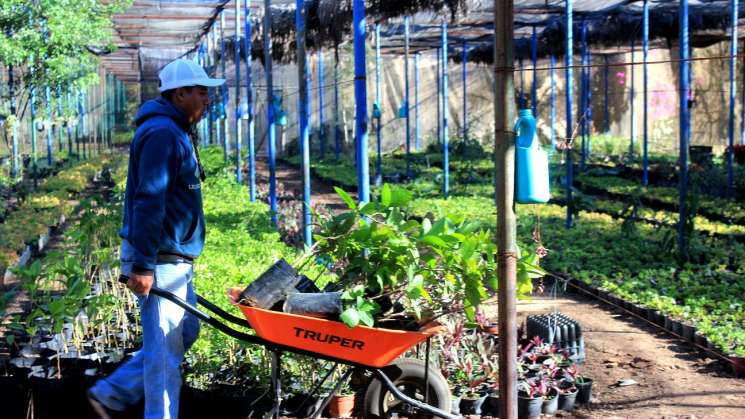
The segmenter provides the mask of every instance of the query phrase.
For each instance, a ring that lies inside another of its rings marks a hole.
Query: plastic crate
[[[549,314],[533,315],[528,316],[526,320],[526,331],[528,338],[539,337],[546,343],[552,344],[556,345],[559,350],[567,350],[572,358],[579,363],[583,362],[585,358],[585,348],[581,325],[575,320],[561,313],[547,313]]]

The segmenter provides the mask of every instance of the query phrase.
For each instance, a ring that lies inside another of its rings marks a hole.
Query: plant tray
[[[439,329],[435,328],[418,331],[407,331],[359,326],[350,328],[341,322],[257,308],[235,303],[235,296],[241,292],[237,289],[231,289],[230,298],[242,312],[259,337],[271,342],[341,359],[371,367],[380,368],[389,364],[402,354],[431,335],[436,334]]]

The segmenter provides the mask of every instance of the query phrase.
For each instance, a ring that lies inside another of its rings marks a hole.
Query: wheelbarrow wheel
[[[369,384],[365,394],[363,412],[365,418],[382,418],[397,417],[418,418],[433,417],[408,404],[395,398],[378,377],[374,377]],[[425,402],[425,364],[423,360],[403,358],[395,361],[382,369],[394,385],[406,395],[421,402]],[[439,409],[449,412],[451,407],[451,397],[447,381],[438,370],[430,367],[428,382],[428,404]]]

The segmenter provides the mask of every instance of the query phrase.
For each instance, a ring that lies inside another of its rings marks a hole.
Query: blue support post
[[[227,81],[221,86],[222,94],[222,104],[224,111],[224,118],[220,119],[220,126],[219,128],[223,137],[223,148],[224,160],[227,164],[229,157],[230,149],[230,142],[228,132],[228,121],[229,91],[227,87]],[[224,26],[224,10],[219,15],[220,23],[221,65],[222,78],[227,80],[226,67],[225,37]]]
[[[215,106],[218,97],[217,88],[209,88],[210,104],[209,135],[209,139],[208,141],[210,145],[217,143],[220,144],[219,125],[217,121],[219,117],[219,112],[216,112]],[[216,74],[216,68],[214,68],[216,61],[214,61],[213,52],[216,42],[216,33],[215,26],[214,23],[210,29],[208,47],[208,65],[210,68],[209,75]]]
[[[586,70],[585,81],[586,85],[585,88],[586,96],[585,100],[586,130],[586,149],[585,154],[586,160],[589,160],[591,156],[592,144],[592,109],[591,102],[592,98],[591,81],[591,71],[592,67],[591,58],[591,51],[589,46],[586,53]]]
[[[246,86],[248,121],[248,138],[249,178],[249,194],[250,202],[256,202],[255,172],[255,134],[254,111],[252,88],[251,67],[252,60],[251,41],[251,14],[250,12],[251,0],[244,0],[245,16],[245,28],[244,41],[246,72]]]
[[[209,71],[206,62],[206,55],[203,42],[202,44],[201,42],[197,52],[197,60],[199,65],[207,72]],[[208,138],[208,119],[201,119],[199,123],[201,131],[201,139],[202,147],[206,147]],[[117,89],[117,98],[119,93]]]
[[[36,89],[33,85],[30,90],[30,101],[29,99],[31,118],[31,131],[32,161],[32,166],[34,183],[36,186],[37,176],[37,131],[35,126],[36,120]]]
[[[463,40],[462,63],[462,73],[463,95],[463,137],[464,141],[468,141],[468,123],[467,116],[468,118],[467,107],[467,42]]]
[[[537,39],[536,26],[532,27],[531,47],[532,69],[532,81],[531,98],[532,110],[533,116],[537,118]]]
[[[609,135],[610,126],[609,111],[609,74],[608,55],[604,55],[604,118],[604,134]]]
[[[414,54],[414,111],[415,115],[414,134],[414,145],[415,151],[419,151],[420,147],[420,130],[419,107],[419,63],[420,55],[418,52]]]
[[[727,161],[728,181],[728,192],[730,197],[734,198],[735,194],[734,183],[734,147],[735,125],[735,103],[736,77],[735,73],[736,69],[737,39],[738,0],[731,0],[731,34],[730,57],[730,79],[729,86],[730,102],[729,106],[728,145]]]
[[[307,12],[305,0],[296,0],[296,44],[299,88],[298,97],[298,111],[299,143],[302,162],[303,184],[303,211],[302,220],[304,243],[307,250],[312,244],[311,220],[310,211],[311,205],[310,182],[310,144],[309,140],[310,134],[309,120],[310,116],[310,101],[309,86],[310,70],[308,64],[308,56],[306,52],[306,24]]]
[[[72,130],[72,124],[68,121],[67,125],[66,130],[68,145],[68,150],[69,158],[72,158],[73,151],[72,140],[73,135]],[[66,99],[68,106],[73,107],[73,104],[71,96],[70,82],[68,80],[66,87]]]
[[[405,146],[406,174],[409,178],[411,175],[410,148],[411,150],[410,127],[410,119],[409,76],[409,18],[407,15],[404,19],[404,62],[405,70],[404,68],[405,79],[404,96],[405,118],[405,137],[406,141]]]
[[[61,86],[57,84],[56,89],[57,112],[57,116],[61,119],[63,116],[63,106],[62,101]],[[63,150],[63,141],[62,126],[60,122],[60,125],[56,126],[57,133],[58,139],[58,150],[61,151]]]
[[[567,205],[566,208],[566,227],[569,228],[573,225],[571,205],[572,200],[573,170],[572,154],[571,149],[573,129],[572,112],[572,93],[573,81],[572,77],[573,53],[573,41],[572,0],[565,0],[565,26],[566,30],[565,35],[566,67],[565,71],[566,95],[566,144],[568,147],[566,149],[566,188],[565,197]]]
[[[273,95],[272,62],[271,51],[272,47],[271,40],[272,12],[271,14],[271,0],[264,0],[264,21],[263,36],[264,56],[265,60],[264,64],[266,80],[266,89],[267,131],[268,153],[270,180],[269,184],[270,206],[271,218],[273,226],[277,227],[276,173],[276,153],[275,118],[273,106]]]
[[[552,52],[550,55],[550,131],[551,149],[553,152],[556,148],[555,137],[555,113],[556,109],[555,98],[555,57]]]
[[[46,128],[47,146],[47,165],[51,166],[53,162],[52,141],[52,114],[51,99],[50,88],[49,85],[45,86],[46,120],[47,124]]]
[[[380,60],[380,24],[375,24],[375,61],[376,83],[376,97],[375,102],[379,108],[382,104],[381,83]],[[382,132],[382,108],[380,114],[377,118],[376,123],[377,154],[375,184],[379,187],[382,183],[382,140],[381,136]]]
[[[340,113],[339,104],[339,95],[340,93],[338,88],[339,80],[339,68],[338,45],[335,49],[335,57],[334,80],[334,114],[335,136],[335,160],[339,162],[341,147],[341,130],[339,118]]]
[[[16,179],[20,173],[19,168],[23,166],[19,164],[19,151],[17,133],[17,124],[13,124],[11,135],[11,151],[12,157],[10,174],[12,179]],[[10,114],[17,117],[14,76],[14,71],[13,66],[11,63],[8,67],[8,81],[10,101]]]
[[[649,0],[644,0],[642,7],[642,42],[644,65],[643,72],[644,84],[644,136],[642,148],[642,185],[647,186],[649,183],[649,156],[648,152],[649,136],[649,97],[648,93],[649,85]]]
[[[581,129],[581,146],[580,169],[581,173],[586,170],[586,144],[587,130],[586,105],[587,69],[586,58],[587,44],[586,40],[587,26],[586,17],[583,15],[581,22],[581,66],[580,89],[580,103],[578,115]]]
[[[688,9],[688,0],[681,0],[679,7],[679,56],[680,60],[679,71],[680,92],[679,97],[679,165],[680,170],[679,177],[679,216],[677,229],[678,233],[678,253],[681,258],[685,257],[687,247],[685,229],[687,214],[688,157],[688,152],[690,121],[690,117],[688,105],[688,95],[690,86],[689,45],[689,37],[688,26],[689,22]]]
[[[447,60],[448,62],[447,45],[447,23],[443,21],[441,29],[442,49],[443,52],[442,57],[442,84],[443,106],[443,123],[442,127],[443,143],[443,193],[445,198],[448,198],[449,192],[449,171],[448,126],[448,101],[447,97],[448,89]]]
[[[319,138],[320,156],[321,160],[325,159],[326,144],[325,141],[324,112],[324,63],[323,50],[319,48],[318,55],[318,81],[319,91],[318,95],[319,105],[318,113],[319,121]]]
[[[437,98],[436,102],[437,106],[437,110],[436,139],[436,144],[440,145],[441,141],[441,89],[440,70],[441,50],[438,46],[436,49],[436,72],[435,76],[436,82],[436,90]]]
[[[235,0],[235,29],[234,60],[236,81],[235,94],[235,110],[234,114],[235,120],[234,124],[235,134],[235,153],[236,151],[235,163],[236,183],[242,184],[242,135],[241,131],[242,120],[240,116],[240,104],[241,76],[240,65],[241,61],[240,57],[241,47],[240,39],[241,5],[240,1]]]
[[[630,114],[630,136],[629,157],[630,161],[634,161],[634,149],[636,137],[635,109],[634,105],[635,97],[634,87],[635,59],[635,40],[631,39],[631,54],[630,77],[629,102]]]
[[[364,0],[353,0],[353,42],[354,46],[355,92],[356,113],[355,118],[356,123],[355,140],[357,164],[359,202],[369,202],[369,169],[367,143],[368,133],[368,118],[367,105],[365,47],[366,30]]]

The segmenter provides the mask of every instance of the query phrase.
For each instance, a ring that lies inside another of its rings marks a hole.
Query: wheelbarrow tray
[[[371,367],[378,368],[384,367],[408,350],[434,333],[434,331],[406,331],[369,327],[360,325],[351,328],[341,322],[318,318],[263,309],[234,303],[242,312],[258,336],[270,342],[317,353]]]

